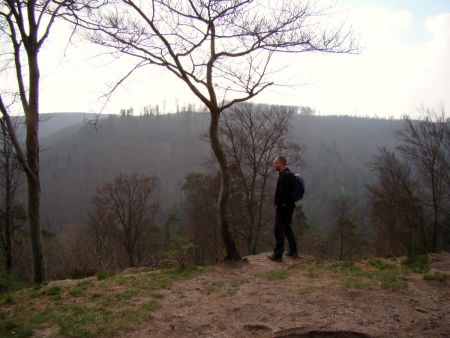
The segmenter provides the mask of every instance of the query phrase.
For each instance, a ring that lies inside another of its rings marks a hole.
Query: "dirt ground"
[[[153,319],[132,332],[123,332],[119,337],[272,337],[276,336],[291,337],[329,337],[333,335],[308,334],[302,335],[298,332],[321,331],[349,331],[365,334],[369,337],[425,337],[429,338],[450,337],[450,291],[449,282],[423,280],[423,274],[410,273],[406,281],[407,285],[395,291],[381,288],[351,288],[343,286],[332,274],[321,274],[313,277],[306,269],[307,265],[298,265],[299,261],[307,262],[313,258],[301,257],[298,261],[286,257],[282,264],[269,261],[266,254],[247,257],[243,263],[220,266],[212,272],[200,275],[188,280],[175,283],[169,290],[165,290],[161,302],[162,307],[154,313]],[[431,265],[432,271],[450,273],[450,253],[439,255]],[[334,334],[337,337],[360,337],[356,335]]]

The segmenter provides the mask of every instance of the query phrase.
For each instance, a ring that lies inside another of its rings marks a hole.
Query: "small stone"
[[[427,313],[429,312],[425,309],[419,307],[415,307],[414,309],[419,312],[423,313]]]

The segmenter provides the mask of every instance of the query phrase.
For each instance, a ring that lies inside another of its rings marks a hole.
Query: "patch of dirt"
[[[449,283],[430,283],[412,274],[407,287],[396,291],[377,289],[346,289],[330,274],[322,274],[315,276],[308,275],[307,264],[298,266],[299,262],[311,262],[314,258],[302,256],[299,260],[286,258],[282,264],[267,260],[266,253],[248,257],[240,264],[229,264],[217,267],[214,271],[174,283],[160,300],[162,307],[153,313],[153,319],[131,332],[122,332],[119,337],[293,337],[311,338],[342,337],[356,338],[363,337],[437,337],[450,337],[450,292]],[[450,264],[450,255],[444,254],[436,259],[434,264]]]
[[[67,279],[63,280],[58,280],[50,281],[47,286],[47,287],[51,287],[55,286],[60,287],[70,287],[79,284],[80,280],[76,279]],[[88,277],[82,280],[86,282],[93,281],[97,278],[93,277]]]
[[[309,331],[305,332],[305,331],[301,329],[294,328],[277,332],[274,335],[274,337],[281,338],[371,338],[369,335],[361,333],[348,331]]]
[[[432,254],[431,257],[431,261],[430,265],[431,271],[435,271],[450,274],[450,253],[446,252],[441,252],[443,253],[436,254]]]
[[[59,328],[57,327],[49,327],[45,328],[37,330],[34,331],[34,337],[58,337],[57,332],[58,334]]]

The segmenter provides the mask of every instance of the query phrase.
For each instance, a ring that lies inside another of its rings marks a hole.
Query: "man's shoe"
[[[276,256],[273,254],[268,256],[267,257],[271,260],[277,262],[282,262],[282,257]]]
[[[299,257],[298,253],[293,253],[287,252],[286,251],[285,256],[293,258],[299,258]]]

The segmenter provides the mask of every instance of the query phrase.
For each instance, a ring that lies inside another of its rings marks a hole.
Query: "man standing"
[[[292,216],[295,205],[292,195],[295,182],[294,174],[288,169],[286,158],[282,156],[277,156],[273,162],[274,169],[279,172],[279,175],[274,200],[276,212],[274,232],[276,244],[272,255],[267,257],[273,261],[282,262],[284,247],[284,238],[286,235],[289,245],[289,251],[284,255],[292,257],[298,257],[297,245],[294,233],[291,226]]]

